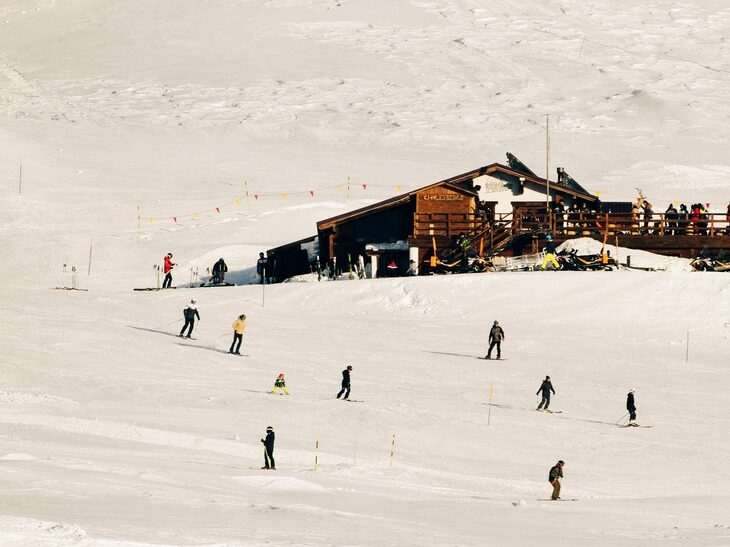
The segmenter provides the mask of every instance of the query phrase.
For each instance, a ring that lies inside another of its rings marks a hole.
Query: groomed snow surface
[[[633,201],[638,186],[659,212],[671,201],[712,203],[712,211],[724,211],[728,200],[728,6],[726,0],[367,0],[212,0],[198,3],[157,0],[0,0],[0,246],[4,280],[0,292],[0,545],[16,547],[193,545],[372,546],[730,546],[728,358],[730,354],[730,276],[686,271],[688,262],[617,248],[611,255],[666,272],[534,272],[312,283],[199,289],[186,288],[192,267],[201,273],[223,256],[235,283],[251,282],[257,252],[314,234],[314,222],[498,160],[509,150],[543,174],[545,114],[551,113],[551,169],[560,165],[603,200]],[[132,292],[156,284],[153,268],[168,251],[174,253],[176,291]],[[505,327],[504,361],[484,361],[488,328],[496,318]],[[194,297],[202,315],[192,342],[178,338],[183,308]],[[242,357],[228,356],[232,322],[242,312],[250,317]],[[564,502],[549,502],[548,469],[559,459],[565,460]],[[536,413],[535,391],[548,373],[555,383],[554,414]],[[276,472],[262,471],[262,437],[268,424],[276,429]],[[652,428],[619,428],[629,388],[635,387],[639,422]],[[334,400],[345,365],[353,365],[353,403]],[[268,395],[279,372],[285,372],[291,396]],[[50,290],[72,284],[72,265],[83,292]],[[595,253],[597,242],[581,239],[569,244]]]
[[[726,384],[730,329],[728,278],[722,274],[618,272],[534,272],[274,285],[267,288],[263,307],[261,286],[137,293],[124,289],[75,293],[29,288],[5,330],[0,469],[3,485],[0,543],[4,545],[103,545],[101,539],[169,545],[537,545],[664,545],[670,539],[693,545],[725,545],[730,534]],[[176,338],[182,304],[195,296],[202,316],[193,342]],[[243,311],[250,317],[242,357],[227,355],[231,319]],[[487,328],[497,317],[506,331],[502,361],[484,361]],[[547,471],[559,458],[566,461],[563,495],[578,502],[550,503]],[[551,406],[561,414],[535,413],[537,387],[548,373],[557,391]],[[277,472],[262,471],[262,437],[267,425],[275,427]],[[639,421],[653,428],[618,428],[630,388],[635,387]],[[345,364],[353,366],[353,404],[334,400]],[[268,395],[278,372],[285,372],[291,396]],[[489,385],[493,386],[491,425],[487,424]],[[314,472],[314,446],[320,436],[319,467]],[[690,336],[689,362],[685,364],[687,331]],[[395,454],[390,468],[390,449],[395,434]],[[13,297],[5,288],[4,303]]]

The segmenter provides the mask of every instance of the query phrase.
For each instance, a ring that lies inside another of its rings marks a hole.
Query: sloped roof
[[[477,193],[459,186],[459,184],[484,175],[491,175],[497,173],[517,178],[523,177],[526,181],[543,187],[547,187],[546,179],[538,177],[513,155],[508,154],[511,166],[495,163],[475,169],[387,199],[383,201],[319,221],[317,225],[318,230],[324,230],[342,222],[352,220],[389,209],[409,202],[414,195],[432,188],[442,186],[477,198]],[[577,197],[589,202],[597,201],[598,197],[589,193],[570,177],[571,185],[550,181],[550,188],[555,191]]]
[[[499,173],[513,177],[519,178],[523,178],[528,182],[547,188],[547,180],[536,175],[528,170],[515,169],[498,163],[494,163],[486,167],[486,174],[491,175],[495,173]],[[570,182],[568,184],[555,181],[549,181],[550,189],[560,193],[567,194],[584,200],[588,202],[594,202],[598,200],[598,197],[588,192],[572,178],[568,177]]]
[[[458,183],[466,181],[485,174],[486,166],[462,174],[401,194],[377,203],[323,220],[317,223],[318,230],[323,230],[342,222],[356,219],[377,212],[389,209],[410,201],[411,197],[419,193],[435,187],[445,187],[451,190],[465,194],[470,196],[477,197],[477,193],[458,186]]]

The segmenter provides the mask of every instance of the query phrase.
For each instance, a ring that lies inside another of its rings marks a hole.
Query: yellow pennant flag
[[[398,192],[399,191],[401,190],[401,186],[400,185],[396,185],[395,188]]]
[[[195,214],[194,212],[194,217],[195,219],[199,219],[200,217],[200,213],[196,212]]]
[[[283,194],[282,195],[282,199],[284,200],[288,199],[288,195],[285,193]]]
[[[241,202],[240,198],[238,199],[236,199],[235,202],[237,206],[240,206],[240,200]]]
[[[154,224],[155,223],[155,219],[153,217],[149,217],[148,219],[148,223],[150,224]]]
[[[337,185],[336,187],[338,191],[341,191],[342,189],[342,185],[340,184],[341,185]]]

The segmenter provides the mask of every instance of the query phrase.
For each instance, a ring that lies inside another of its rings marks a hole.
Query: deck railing
[[[472,241],[482,238],[486,245],[493,246],[495,237],[508,231],[511,236],[521,233],[540,232],[571,236],[604,235],[607,226],[609,234],[665,236],[700,236],[721,237],[730,236],[730,224],[725,213],[707,213],[698,219],[677,214],[657,213],[649,216],[626,213],[597,213],[583,212],[558,214],[552,213],[546,214],[544,208],[534,210],[526,209],[518,210],[513,213],[503,213],[482,215],[455,213],[414,213],[414,236],[444,236],[452,238],[463,233],[468,235]]]

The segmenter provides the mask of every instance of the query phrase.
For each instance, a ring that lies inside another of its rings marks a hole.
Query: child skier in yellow
[[[280,373],[275,381],[275,385],[270,394],[276,394],[278,389],[280,395],[282,391],[285,395],[290,395],[285,385],[285,375],[282,373]]]

